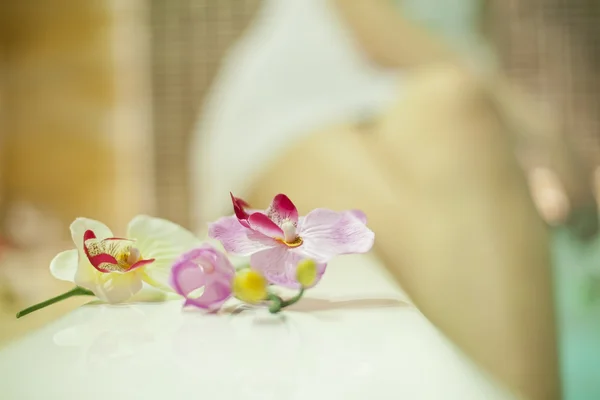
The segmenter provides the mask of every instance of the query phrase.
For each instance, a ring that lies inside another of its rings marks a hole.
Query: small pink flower
[[[225,255],[209,245],[204,246],[185,252],[173,265],[171,272],[171,285],[175,291],[186,299],[184,306],[194,306],[212,312],[217,311],[232,295],[232,282],[236,270]]]
[[[278,194],[265,212],[246,210],[247,203],[231,195],[236,215],[222,218],[209,225],[209,234],[211,238],[219,240],[227,252],[240,256],[251,256],[250,264],[264,275],[271,283],[294,288],[299,286],[296,280],[296,265],[303,259],[313,259],[318,264],[318,277],[315,283],[320,279],[325,270],[327,262],[337,255],[368,252],[372,247],[374,240],[374,233],[367,227],[365,214],[356,210],[337,212],[326,209],[315,209],[303,217],[299,217],[296,207],[286,195]]]

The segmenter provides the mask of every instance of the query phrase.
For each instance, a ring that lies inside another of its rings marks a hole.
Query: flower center
[[[300,246],[303,242],[302,238],[297,235],[296,230],[296,225],[293,221],[286,220],[281,224],[281,228],[284,234],[284,239],[275,239],[287,246],[292,248]]]
[[[297,237],[296,231],[296,227],[294,223],[288,220],[287,220],[282,223],[281,227],[283,231],[284,235],[284,241],[287,243],[292,243],[296,241]]]
[[[293,242],[289,242],[285,241],[284,240],[279,238],[275,239],[276,240],[281,243],[285,245],[290,248],[295,248],[300,246],[303,244],[303,240],[302,238],[298,236]]]
[[[102,239],[97,239],[93,233],[89,234],[86,231],[87,239],[84,235],[84,245],[87,256],[90,262],[94,267],[102,272],[125,272],[142,259],[141,251],[137,248],[133,246],[131,240],[114,238]]]
[[[129,244],[125,244],[120,248],[118,247],[111,249],[109,245],[106,253],[111,254],[111,250],[113,250],[113,257],[117,260],[118,264],[121,268],[126,270],[130,269],[133,265],[142,259],[141,251],[135,247],[134,247]]]
[[[94,268],[103,273],[116,272],[123,273],[143,266],[152,263],[156,259],[143,259],[140,249],[133,246],[134,241],[129,239],[115,238],[98,239],[92,230],[86,230],[83,236],[83,246],[85,254]]]
[[[140,250],[134,247],[131,247],[128,255],[126,261],[126,263],[130,266],[134,264],[142,258],[140,251]]]

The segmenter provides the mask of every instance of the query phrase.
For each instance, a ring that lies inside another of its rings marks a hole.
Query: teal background
[[[598,237],[589,242],[584,242],[575,238],[568,230],[562,228],[554,231],[553,244],[555,298],[556,304],[564,399],[569,400],[595,400],[600,399],[600,252],[600,241]]]

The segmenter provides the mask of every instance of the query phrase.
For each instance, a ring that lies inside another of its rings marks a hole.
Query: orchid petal
[[[143,267],[143,279],[151,285],[164,290],[171,290],[169,283],[170,270],[173,262],[183,253],[201,244],[200,240],[193,234],[189,231],[174,223],[163,219],[142,215],[138,215],[129,224],[127,237],[137,240],[135,244],[145,259],[155,259],[152,263]]]
[[[53,276],[57,279],[67,281],[74,282],[78,266],[78,252],[75,248],[71,250],[60,252],[51,262],[50,265],[50,270]]]
[[[73,241],[77,248],[83,251],[83,238],[86,231],[91,230],[95,235],[99,239],[104,239],[113,237],[113,234],[109,228],[104,224],[98,221],[92,219],[84,218],[78,218],[70,225],[70,229]]]
[[[346,211],[358,219],[364,224],[366,225],[367,223],[367,218],[365,213],[359,210],[348,210],[350,211]]]
[[[321,262],[327,262],[336,255],[368,252],[372,248],[374,241],[374,233],[358,218],[356,213],[348,211],[340,212],[324,209],[315,209],[304,218],[299,228],[298,233],[303,240],[303,245],[296,250],[308,257]]]
[[[74,276],[74,282],[79,286],[89,289],[101,300],[111,303],[117,303],[125,301],[141,290],[142,286],[141,274],[136,271],[125,273],[120,273],[116,272],[108,273],[101,272],[95,269],[90,262],[87,256],[84,244],[86,232],[92,232],[87,234],[89,237],[93,236],[99,239],[108,239],[113,237],[111,230],[105,225],[98,221],[85,218],[77,218],[70,226],[71,234],[76,247],[78,256],[77,269]]]
[[[89,289],[97,295],[96,289],[97,283],[101,277],[101,276],[105,274],[101,272],[94,268],[85,255],[78,254],[78,265],[74,281],[76,285]]]
[[[110,303],[119,303],[128,300],[142,289],[143,285],[141,270],[124,273],[115,272],[103,273],[95,269],[86,258],[82,262],[81,255],[74,281],[76,285],[90,290],[101,300]]]
[[[273,200],[271,204],[267,210],[267,216],[278,225],[280,225],[286,220],[292,221],[294,223],[298,223],[298,212],[296,207],[290,199],[286,195],[282,194],[278,194]]]
[[[259,252],[251,256],[250,263],[252,268],[262,273],[269,282],[281,286],[291,288],[299,288],[300,286],[296,277],[296,269],[299,262],[306,258],[302,254],[288,249],[284,246],[277,247]],[[317,276],[312,286],[316,285],[320,280],[326,269],[326,263],[321,263],[317,262]]]
[[[78,265],[74,280],[77,285],[88,289],[92,291],[97,295],[95,288],[97,279],[103,274],[94,268],[88,259],[84,246],[84,236],[86,231],[90,230],[94,232],[95,236],[101,239],[112,237],[114,235],[107,226],[100,222],[92,219],[84,218],[77,218],[71,223],[70,228],[72,239],[78,251]]]
[[[186,299],[184,306],[193,306],[211,311],[217,311],[232,295],[232,280],[235,274],[235,269],[226,256],[209,245],[186,252],[177,262],[175,262],[171,271],[171,284],[176,292]],[[201,288],[205,288],[201,296],[195,298],[189,295]]]
[[[128,271],[131,271],[138,268],[151,264],[156,260],[154,259],[143,259],[138,261],[132,265],[131,266]]]
[[[120,257],[124,254],[129,254],[133,245],[134,241],[129,239],[113,238],[107,238],[98,240],[92,230],[87,230],[84,234],[83,240],[84,242],[84,251],[89,261],[95,269],[103,273],[116,272],[124,273],[148,264],[152,263],[155,259],[140,259],[132,265],[130,265],[122,260],[119,262],[116,257]]]
[[[141,290],[143,286],[142,275],[136,271],[125,273],[112,272],[114,273],[98,273],[94,288],[90,288],[98,298],[109,303],[120,303],[126,301]]]
[[[223,217],[209,225],[209,237],[219,241],[227,252],[237,256],[247,256],[266,249],[273,247],[278,244],[273,239],[243,226],[239,223],[236,217]]]
[[[118,263],[114,256],[103,252],[98,253],[94,254],[90,254],[90,245],[86,242],[91,239],[97,239],[95,233],[91,230],[85,230],[83,237],[83,249],[86,256],[93,267],[99,271],[104,273],[111,272],[111,269],[102,268],[104,266],[109,265],[113,267],[118,267]]]
[[[193,249],[181,256],[178,262],[192,262],[206,269],[207,266],[212,267],[219,276],[224,276],[228,280],[232,279],[235,274],[235,268],[226,255],[218,250],[210,244],[205,244],[200,247]]]
[[[91,265],[87,257],[84,242],[84,238],[87,231],[93,232],[94,236],[99,239],[111,238],[113,235],[110,229],[102,223],[98,221],[86,218],[77,218],[70,226],[70,228],[72,239],[78,251],[79,257],[79,263],[86,263]]]
[[[283,230],[265,214],[258,212],[253,214],[248,218],[248,222],[251,229],[264,235],[273,238],[283,238],[284,234]]]
[[[234,210],[234,212],[236,216],[239,220],[244,220],[248,219],[249,215],[245,210],[245,208],[249,206],[248,203],[241,199],[236,197],[230,192],[230,194]]]

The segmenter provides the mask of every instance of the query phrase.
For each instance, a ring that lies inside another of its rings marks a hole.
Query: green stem
[[[305,290],[303,286],[298,293],[298,294],[288,300],[284,300],[280,297],[274,294],[270,293],[267,298],[269,300],[272,302],[269,308],[269,313],[275,314],[279,312],[284,308],[294,304],[299,301],[302,297]]]
[[[16,314],[16,318],[20,318],[33,312],[51,305],[74,296],[90,295],[92,296],[95,294],[89,290],[77,286],[71,290],[62,294],[39,303],[29,307],[21,311]]]
[[[236,271],[240,271],[242,270],[251,268],[250,265],[251,264],[246,264],[239,266],[235,267]]]
[[[271,305],[269,307],[269,312],[273,314],[277,313],[281,310],[283,301],[282,298],[274,294],[270,293],[269,292],[267,299],[271,301]]]

